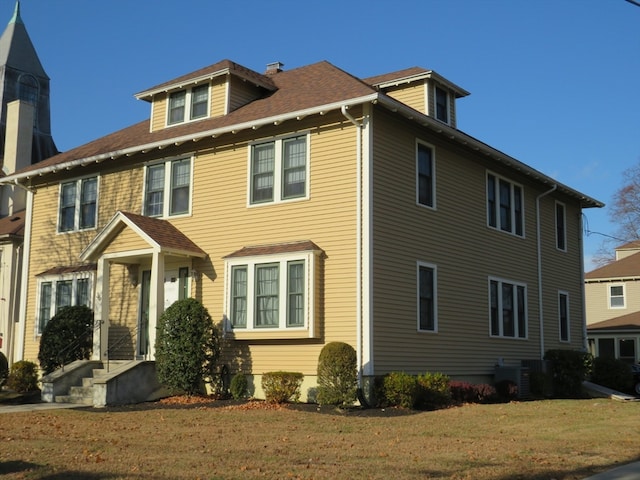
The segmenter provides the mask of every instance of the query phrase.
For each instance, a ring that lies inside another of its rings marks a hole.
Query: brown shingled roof
[[[16,174],[24,173],[73,161],[95,157],[185,136],[195,136],[199,133],[210,131],[284,115],[359,98],[376,93],[374,89],[360,80],[327,62],[323,61],[317,63],[268,76],[278,90],[267,96],[254,101],[224,116],[204,119],[150,132],[148,119],[103,137],[20,170]],[[103,160],[108,163],[108,158]]]
[[[588,331],[617,330],[640,330],[640,312],[634,312],[629,314],[598,322],[587,326]]]
[[[366,78],[362,80],[371,85],[376,85],[398,80],[406,79],[406,78],[422,74],[426,74],[430,72],[430,70],[415,66],[406,69]]]
[[[286,243],[252,246],[244,247],[222,258],[246,257],[250,256],[267,255],[307,251],[324,251],[311,241],[305,240],[307,241],[301,241]]]
[[[14,214],[0,219],[0,237],[4,236],[17,237],[24,237],[25,216],[25,212],[26,211],[22,210]]]
[[[119,212],[125,216],[162,248],[192,252],[199,255],[206,256],[206,253],[179,230],[169,222],[165,220],[154,218],[128,212]]]
[[[600,267],[585,274],[585,280],[614,278],[633,277],[640,277],[640,252],[639,252],[608,264],[602,267]]]
[[[70,273],[78,273],[97,270],[97,264],[83,264],[85,265],[66,266],[62,266],[54,267],[40,273],[36,274],[36,276],[53,275],[60,275]]]

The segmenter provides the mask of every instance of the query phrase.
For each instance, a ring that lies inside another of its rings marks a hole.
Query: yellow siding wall
[[[166,127],[167,117],[167,105],[168,93],[161,93],[153,96],[153,103],[151,123],[151,131],[155,131],[160,130]]]
[[[262,90],[250,83],[237,78],[238,77],[231,77],[229,88],[230,89],[229,112],[236,110],[238,108],[247,104],[263,95]]]
[[[640,311],[640,280],[628,280],[626,281],[604,282],[587,282],[585,285],[585,300],[587,316],[587,323],[591,324]],[[625,308],[609,308],[609,289],[611,285],[624,285],[625,297]]]
[[[427,114],[427,98],[425,97],[426,91],[426,86],[424,82],[414,82],[414,83],[397,87],[389,88],[384,90],[386,94],[399,101],[423,113]]]
[[[416,373],[427,370],[440,371],[457,376],[489,374],[499,356],[513,365],[523,359],[540,358],[538,287],[536,263],[535,196],[541,193],[522,178],[514,178],[509,172],[451,144],[444,144],[434,136],[403,123],[381,110],[376,110],[374,121],[376,135],[374,140],[373,257],[374,272],[373,323],[374,366],[377,375],[396,369],[410,370]],[[569,253],[560,253],[555,248],[554,201],[543,202],[543,218],[548,219],[543,226],[545,323],[546,350],[557,345],[557,289],[570,291],[573,346],[582,346],[580,293],[579,249],[576,235],[570,236]],[[488,275],[526,284],[528,299],[528,338],[524,340],[493,338],[489,335]],[[525,239],[487,228],[486,214],[486,168],[522,184],[525,194]],[[435,264],[437,268],[438,333],[417,333],[417,312],[416,265],[418,261]],[[416,205],[415,141],[416,137],[435,146],[436,210]],[[567,223],[571,232],[578,232],[578,209],[572,208]]]

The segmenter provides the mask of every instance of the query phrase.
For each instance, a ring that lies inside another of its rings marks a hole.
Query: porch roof
[[[587,325],[588,332],[595,333],[599,332],[628,330],[636,331],[640,331],[640,312],[634,312],[610,319]]]
[[[154,250],[162,252],[204,258],[207,254],[169,221],[136,214],[129,212],[118,211],[114,216],[81,253],[80,258],[84,261],[97,259],[111,242],[122,230],[126,226],[134,231]]]

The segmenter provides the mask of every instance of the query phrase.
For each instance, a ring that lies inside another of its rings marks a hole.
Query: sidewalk
[[[583,479],[586,480],[636,480],[640,479],[640,462],[634,462],[593,476]]]
[[[27,412],[49,410],[58,409],[81,408],[92,408],[86,405],[55,403],[28,403],[26,404],[0,404],[0,414],[22,412]]]

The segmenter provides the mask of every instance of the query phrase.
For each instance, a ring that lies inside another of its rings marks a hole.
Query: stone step
[[[55,397],[55,403],[66,403],[84,405],[93,405],[93,397],[79,397],[71,395],[61,395]]]
[[[94,383],[94,381],[93,377],[86,377],[82,379],[82,387],[93,387]]]
[[[80,397],[93,397],[93,387],[73,386],[71,386],[69,391],[69,395],[71,396]]]

